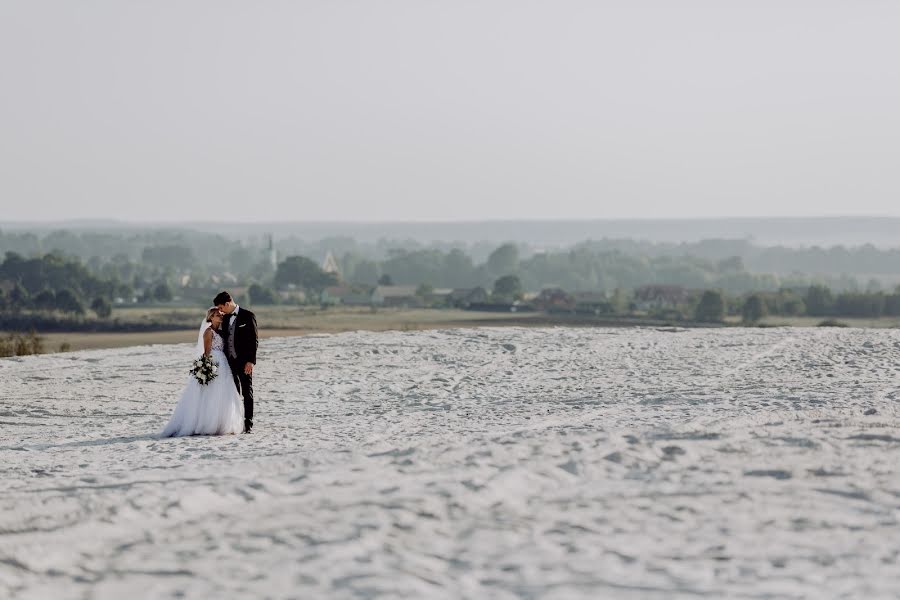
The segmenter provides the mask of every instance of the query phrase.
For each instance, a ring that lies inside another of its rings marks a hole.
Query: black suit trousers
[[[244,367],[246,363],[241,363],[229,358],[229,363],[233,376],[236,387],[243,397],[244,411],[244,417],[247,428],[252,427],[253,411],[253,399],[252,376],[244,373]]]

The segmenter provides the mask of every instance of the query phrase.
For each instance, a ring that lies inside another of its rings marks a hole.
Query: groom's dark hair
[[[217,306],[226,304],[232,301],[232,297],[227,291],[223,291],[216,295],[213,301],[213,305]]]

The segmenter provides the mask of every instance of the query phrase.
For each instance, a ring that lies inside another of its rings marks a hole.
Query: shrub
[[[755,323],[761,319],[766,315],[766,306],[761,297],[757,294],[751,294],[745,301],[742,308],[742,318],[745,323]]]
[[[83,314],[85,311],[83,306],[72,290],[64,289],[56,293],[55,303],[57,310],[66,313],[79,314]]]
[[[152,293],[152,299],[159,302],[170,302],[173,298],[173,294],[171,289],[167,283],[163,281],[154,286]]]
[[[33,330],[26,334],[11,334],[4,338],[0,338],[0,357],[21,356],[43,353],[43,339],[39,336]]]
[[[695,319],[700,322],[721,322],[724,317],[725,305],[723,295],[718,291],[712,290],[708,290],[703,293],[695,312]]]
[[[506,275],[499,278],[494,282],[492,298],[495,302],[511,302],[522,299],[523,293],[523,289],[520,279],[514,275]]]
[[[835,319],[827,319],[822,321],[817,324],[818,327],[848,327],[849,325],[843,322],[839,321]]]
[[[108,318],[112,313],[112,306],[107,300],[101,297],[96,297],[91,304],[91,310],[93,310],[99,318]]]
[[[804,300],[807,314],[811,316],[821,316],[828,315],[833,309],[834,300],[831,291],[828,287],[819,285],[814,285],[809,287]]]
[[[56,295],[52,290],[46,289],[34,296],[32,303],[35,308],[42,311],[53,311],[56,307]]]
[[[267,288],[257,284],[252,284],[248,290],[248,294],[251,305],[273,305],[278,303],[278,299],[276,294],[271,288]]]

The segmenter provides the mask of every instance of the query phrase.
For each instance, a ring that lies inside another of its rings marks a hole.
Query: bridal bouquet
[[[214,362],[211,356],[203,355],[193,362],[193,366],[190,372],[197,380],[202,385],[206,385],[213,379],[217,377],[218,363]]]

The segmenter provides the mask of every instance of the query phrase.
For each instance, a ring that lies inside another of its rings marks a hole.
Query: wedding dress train
[[[222,338],[214,330],[211,348],[211,357],[218,365],[217,376],[206,385],[202,385],[191,375],[169,422],[160,434],[161,437],[196,435],[214,435],[237,434],[242,432],[244,423],[242,398],[235,386],[231,370],[224,352],[224,344]]]

